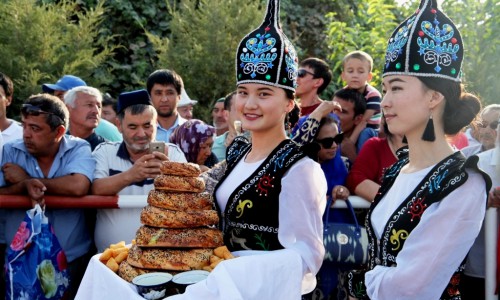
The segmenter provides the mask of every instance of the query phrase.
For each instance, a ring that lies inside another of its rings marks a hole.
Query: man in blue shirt
[[[0,173],[0,194],[28,194],[34,202],[43,203],[44,193],[72,196],[83,196],[88,193],[93,177],[96,161],[92,158],[89,144],[81,139],[65,135],[68,125],[69,113],[64,103],[54,96],[47,94],[39,94],[30,97],[22,107],[23,139],[12,142],[4,145],[2,160],[4,164]],[[53,226],[56,235],[67,257],[70,280],[69,293],[75,295],[84,272],[88,261],[87,255],[91,242],[82,209],[46,209],[46,215]],[[6,215],[6,240],[9,245],[25,215],[25,210],[11,209]]]

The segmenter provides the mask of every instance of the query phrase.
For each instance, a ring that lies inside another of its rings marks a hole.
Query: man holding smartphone
[[[118,128],[123,136],[123,142],[109,142],[101,144],[94,150],[93,155],[96,160],[95,178],[91,190],[92,194],[101,195],[146,195],[154,188],[153,181],[155,176],[159,175],[161,162],[167,160],[179,162],[186,162],[186,158],[178,146],[170,143],[155,142],[157,126],[157,113],[151,102],[148,92],[145,89],[121,94],[118,99]],[[128,243],[135,237],[136,230],[140,227],[140,216],[141,208],[128,208],[124,209],[98,209],[94,238],[98,251],[101,252],[111,244],[122,240]],[[151,146],[156,147],[151,152]]]

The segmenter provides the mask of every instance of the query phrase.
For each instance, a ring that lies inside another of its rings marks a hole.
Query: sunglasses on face
[[[483,121],[478,125],[482,128],[486,128],[488,127],[494,130],[496,130],[499,122],[497,121],[499,120],[495,121],[494,121],[488,124],[488,122]]]
[[[315,74],[304,69],[299,69],[297,72],[297,76],[301,78],[305,77],[308,74],[313,75],[311,76],[315,77]]]
[[[333,143],[337,144],[335,145],[339,145],[342,143],[344,136],[345,135],[341,132],[334,137],[330,137],[322,139],[318,139],[315,141],[322,145],[322,147],[328,149],[332,147]]]
[[[36,105],[28,104],[23,104],[21,110],[22,114],[25,115],[40,116],[38,115],[43,114],[53,115],[56,116],[64,125],[64,121],[61,117],[54,113],[44,111],[42,108]]]

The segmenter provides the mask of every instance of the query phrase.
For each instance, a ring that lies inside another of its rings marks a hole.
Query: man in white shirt
[[[0,148],[0,166],[4,165],[1,160],[3,149],[3,145],[8,142],[17,139],[22,138],[23,134],[23,129],[19,122],[12,119],[7,118],[7,108],[12,102],[14,89],[12,80],[6,75],[0,72]],[[6,245],[4,234],[5,221],[4,216],[4,210],[0,210],[0,264],[3,265],[4,259],[4,253]],[[0,290],[3,291],[3,287],[4,281],[1,281]]]
[[[13,83],[11,79],[6,75],[0,72],[0,129],[3,142],[4,143],[8,142],[15,139],[22,138],[22,127],[19,122],[11,119],[7,118],[6,111],[8,106],[12,103],[13,97]]]
[[[154,152],[150,154],[149,143],[155,141],[157,126],[157,114],[145,89],[121,94],[118,99],[118,106],[117,125],[123,136],[123,142],[106,142],[101,144],[94,150],[93,155],[96,161],[95,179],[91,187],[92,194],[101,195],[142,195],[146,198],[149,192],[154,186],[153,181],[155,176],[159,175],[161,162],[168,159],[171,161],[186,162],[186,158],[178,146],[167,142],[166,153]],[[94,238],[98,251],[101,252],[111,244],[121,241],[129,243],[134,239],[137,229],[141,226],[140,219],[141,208],[123,208],[119,209],[98,209]]]

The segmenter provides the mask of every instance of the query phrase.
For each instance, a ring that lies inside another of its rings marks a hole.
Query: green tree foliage
[[[465,56],[463,68],[464,72],[464,80],[467,90],[479,95],[484,105],[495,103],[500,103],[497,97],[497,82],[500,75],[500,52],[497,50],[500,49],[500,22],[498,18],[500,15],[500,3],[496,0],[487,0],[483,1],[471,0],[459,0],[455,1],[444,1],[443,5],[443,9],[457,25],[461,33],[465,46]]]
[[[158,36],[167,36],[170,31],[171,14],[168,7],[179,1],[173,0],[143,0],[139,1],[127,0],[114,1],[108,0],[105,4],[105,19],[101,24],[99,37],[106,37],[111,36],[110,43],[119,46],[114,53],[113,58],[97,69],[96,73],[106,78],[100,84],[115,97],[122,92],[141,88],[145,88],[145,82],[148,76],[154,69],[157,57],[152,45],[145,33],[147,31]],[[91,2],[96,0],[86,1],[86,6],[93,6]]]
[[[184,80],[186,90],[190,97],[199,101],[195,109],[195,116],[206,121],[210,120],[210,105],[214,100],[223,96],[235,89],[235,54],[239,43],[243,36],[262,22],[263,16],[263,8],[260,1],[212,0],[184,0],[176,10],[171,9],[172,17],[170,24],[171,35],[164,37],[156,35],[149,30],[148,35],[158,55],[158,61],[156,68],[174,69]]]
[[[82,11],[73,3],[63,1],[57,5],[49,4],[43,4],[37,5],[35,0],[6,0],[0,6],[0,58],[0,70],[12,78],[15,85],[15,98],[14,109],[9,109],[10,115],[17,115],[17,108],[21,102],[30,95],[41,92],[41,83],[54,82],[64,74],[75,74],[92,84],[97,84],[100,78],[92,76],[95,68],[102,64],[112,53],[113,47],[108,46],[106,37],[98,37],[100,20],[101,22],[104,10],[100,3],[91,9]]]

